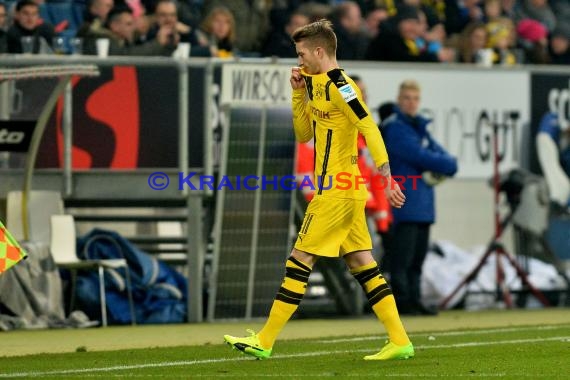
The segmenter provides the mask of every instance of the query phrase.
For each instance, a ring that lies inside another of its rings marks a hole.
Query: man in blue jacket
[[[570,126],[564,117],[555,112],[548,111],[544,114],[540,122],[536,138],[536,146],[539,162],[547,184],[551,201],[557,206],[563,209],[570,208]]]
[[[423,263],[427,253],[430,227],[435,221],[435,203],[433,186],[437,183],[437,179],[452,176],[457,172],[457,160],[449,154],[435,141],[427,130],[427,125],[432,121],[418,115],[421,88],[415,80],[406,80],[400,84],[397,106],[391,116],[383,123],[382,134],[389,154],[393,175],[407,178],[402,188],[406,198],[406,205],[400,209],[393,209],[394,223],[394,233],[389,262],[392,288],[400,314],[437,314],[436,310],[425,306],[421,303],[420,282]]]

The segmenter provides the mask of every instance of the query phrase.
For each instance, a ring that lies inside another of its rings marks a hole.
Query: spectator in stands
[[[557,20],[557,25],[562,22],[562,24],[567,23],[570,19],[570,1],[566,0],[550,0],[549,2],[550,6],[553,11],[555,15]]]
[[[185,24],[197,29],[202,17],[202,12],[203,0],[183,0],[181,1],[177,1],[178,17],[179,21]],[[150,13],[148,9],[146,11]]]
[[[9,53],[22,53],[21,38],[27,36],[33,37],[33,53],[37,54],[45,48],[51,46],[52,40],[55,35],[53,26],[45,22],[40,22],[39,8],[38,4],[31,0],[20,0],[16,5],[14,16],[14,24],[7,30],[7,45]]]
[[[142,17],[146,14],[146,10],[141,0],[124,0],[125,4],[130,8],[133,14],[133,18],[136,20]]]
[[[425,52],[434,54],[437,56],[443,47],[445,40],[445,30],[442,24],[438,24],[430,30],[425,13],[421,9],[418,11],[420,31],[419,35],[415,42],[420,52],[425,53]]]
[[[203,14],[207,15],[211,13],[214,8],[221,7],[225,7],[230,13],[235,26],[234,31],[235,37],[232,43],[241,55],[261,51],[269,30],[269,16],[273,0],[234,0],[230,1],[224,0],[204,0],[203,9]]]
[[[438,311],[421,304],[420,282],[423,262],[428,250],[430,227],[435,221],[434,186],[436,182],[432,182],[428,177],[445,176],[453,176],[457,170],[457,160],[450,155],[435,141],[427,130],[427,126],[431,121],[419,115],[420,87],[415,80],[406,80],[399,85],[398,104],[392,116],[383,124],[382,133],[389,154],[393,177],[402,176],[407,179],[401,186],[406,198],[406,205],[400,209],[392,209],[394,220],[394,233],[390,258],[391,285],[400,314],[434,314]],[[417,180],[413,183],[409,179],[416,175]]]
[[[536,20],[528,19],[524,19],[517,24],[518,44],[525,54],[525,63],[542,64],[547,64],[550,60],[548,49],[548,32],[545,26]]]
[[[333,9],[330,5],[326,4],[311,2],[307,2],[302,4],[298,7],[297,11],[302,13],[308,15],[310,22],[314,22],[324,18],[329,18],[332,13]]]
[[[488,33],[487,47],[493,50],[492,64],[500,64],[509,66],[516,64],[516,58],[510,49],[510,44],[512,31],[504,22],[494,22],[486,24],[486,28]]]
[[[91,22],[96,19],[98,19],[103,23],[105,22],[109,13],[114,7],[114,0],[89,0],[87,5],[85,14],[84,19],[85,22]]]
[[[114,0],[89,0],[89,1],[85,10],[84,21],[77,32],[77,37],[86,38],[89,34],[102,29],[104,26],[109,13],[114,6]]]
[[[450,6],[447,4],[452,2],[456,3],[455,0],[450,1],[448,0],[421,0],[422,7],[429,8],[428,12],[436,18],[438,23],[444,23],[446,19],[446,15],[447,9]]]
[[[379,32],[380,28],[380,24],[385,21],[389,18],[389,14],[387,9],[383,7],[377,7],[372,9],[366,14],[364,22],[365,26],[365,31],[370,41],[375,38],[376,38]]]
[[[516,10],[517,0],[501,0],[501,15],[504,17],[514,20],[516,15]]]
[[[514,48],[517,44],[517,35],[515,25],[512,19],[502,15],[502,10],[500,0],[486,0],[484,4],[484,19],[489,29],[493,29],[496,23],[502,24],[508,29],[509,33],[509,41],[508,43],[509,47]]]
[[[176,48],[180,37],[172,27],[161,27],[157,34],[156,39],[139,45],[135,45],[135,25],[131,10],[127,7],[116,7],[109,13],[105,28],[95,30],[91,28],[84,41],[84,49],[87,54],[96,54],[95,42],[99,38],[107,38],[110,40],[109,55],[153,56],[155,55],[170,56]]]
[[[334,9],[332,16],[333,25],[337,38],[337,59],[342,60],[359,60],[363,58],[365,54],[367,46],[366,47],[367,40],[364,35],[362,30],[363,24],[363,20],[360,8],[356,2],[352,1],[346,1],[337,5]]]
[[[454,58],[454,51],[448,48],[443,48],[436,54],[426,51],[420,51],[415,41],[420,37],[421,28],[418,11],[415,7],[400,7],[398,11],[397,15],[391,18],[385,23],[381,24],[380,33],[370,44],[367,51],[366,59],[370,60],[391,61],[426,62],[451,62]]]
[[[446,13],[445,26],[446,32],[448,36],[459,33],[470,23],[476,21],[483,21],[483,13],[479,5],[482,0],[464,0],[460,1],[450,0],[446,2],[446,6],[445,15]]]
[[[517,9],[515,17],[514,22],[518,22],[524,19],[530,18],[540,22],[547,27],[548,30],[550,31],[554,30],[556,23],[556,18],[552,10],[549,5],[547,0],[520,0],[520,5]]]
[[[6,7],[4,3],[0,3],[0,54],[5,53],[7,53],[8,49],[7,48],[7,37],[5,28],[6,28],[7,11]]]
[[[490,22],[497,21],[498,18],[502,17],[502,9],[501,0],[485,0],[484,5],[484,18],[485,22],[489,23]]]
[[[549,42],[549,46],[550,64],[559,65],[570,65],[570,26],[568,25],[559,23],[555,30],[551,34]]]
[[[156,3],[155,12],[155,25],[150,30],[147,36],[147,40],[155,40],[161,28],[174,29],[179,36],[179,42],[191,43],[191,55],[196,56],[210,56],[211,54],[209,47],[203,47],[199,45],[196,33],[196,29],[179,21],[177,4],[176,0],[160,0]]]
[[[433,8],[431,6],[427,5],[421,0],[400,0],[403,5],[415,8],[420,12],[424,13],[428,25],[428,29],[430,30],[437,25],[441,25],[441,28],[443,28],[443,24],[442,24]]]
[[[231,12],[226,7],[216,7],[211,10],[202,23],[200,29],[197,33],[200,46],[209,47],[212,56],[220,58],[226,58],[234,56],[234,44],[236,40],[236,27],[234,18]]]
[[[457,53],[458,62],[465,63],[478,63],[480,58],[480,52],[487,47],[487,30],[485,24],[481,22],[474,22],[467,25],[460,37],[458,43],[458,55]]]
[[[147,13],[146,9],[141,0],[117,0],[117,5],[120,5],[120,1],[124,1],[126,6],[132,11],[134,21],[135,25],[135,32],[137,44],[142,43],[146,41],[151,28],[151,17]]]
[[[296,49],[292,41],[291,36],[295,30],[309,23],[309,17],[303,13],[293,12],[289,17],[288,21],[283,30],[276,30],[271,33],[267,41],[263,50],[263,56],[274,56],[284,58],[293,58],[297,57]]]

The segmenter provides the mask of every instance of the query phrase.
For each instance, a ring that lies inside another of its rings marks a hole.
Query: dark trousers
[[[412,311],[420,302],[421,297],[420,290],[420,282],[422,270],[422,266],[427,253],[429,238],[430,224],[426,223],[411,223],[399,223],[395,226],[393,238],[390,245],[390,256],[389,260],[391,284],[398,308],[402,312]]]

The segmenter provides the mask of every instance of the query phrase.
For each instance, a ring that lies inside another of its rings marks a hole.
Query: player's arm
[[[305,83],[300,73],[300,68],[292,68],[292,72],[290,80],[292,88],[292,103],[293,123],[296,140],[302,143],[307,142],[313,138],[313,132],[311,128],[309,117],[307,111]]]
[[[341,86],[336,86],[339,91],[332,91],[331,99],[334,103],[359,131],[364,136],[369,150],[381,175],[385,177],[387,185],[385,189],[385,193],[390,203],[393,207],[400,208],[404,205],[405,197],[398,185],[392,178],[388,157],[384,142],[367,106],[362,100],[358,90],[355,85],[350,84],[346,84]],[[334,83],[336,78],[331,78]]]
[[[364,137],[366,141],[369,150],[381,175],[386,179],[386,184],[385,193],[387,198],[392,206],[397,208],[401,208],[405,201],[405,197],[397,183],[392,179],[388,156],[383,139],[367,107],[364,102],[360,102],[367,115],[361,119],[355,121],[355,125],[359,131]],[[350,114],[350,111],[345,111]]]

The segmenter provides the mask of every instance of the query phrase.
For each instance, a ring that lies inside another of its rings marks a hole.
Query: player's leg
[[[313,267],[317,260],[317,256],[293,249],[290,257],[286,263],[286,274],[281,286],[277,293],[270,311],[269,316],[264,326],[258,334],[261,343],[263,347],[272,348],[278,335],[297,309],[305,293],[310,274]]]
[[[389,341],[380,352],[374,355],[366,356],[364,360],[377,360],[406,359],[414,356],[414,349],[412,344],[409,339],[399,316],[395,301],[390,288],[386,281],[380,272],[377,264],[373,258],[370,251],[361,251],[345,255],[344,258],[351,272],[361,285],[367,296],[370,305],[375,314],[384,326],[389,336]]]
[[[378,360],[408,358],[414,355],[413,347],[401,322],[392,292],[389,285],[381,274],[377,264],[373,258],[370,249],[372,245],[370,235],[366,227],[364,213],[359,211],[360,207],[358,203],[354,205],[356,214],[349,234],[341,246],[341,252],[344,253],[343,257],[353,275],[361,285],[366,294],[373,311],[384,326],[389,336],[389,343],[378,354],[367,357],[365,359]]]
[[[285,277],[276,295],[267,320],[263,328],[257,334],[253,331],[247,330],[252,334],[247,337],[236,337],[229,335],[224,335],[224,340],[234,348],[252,356],[262,359],[270,357],[274,343],[278,335],[297,309],[304,295],[312,267],[317,260],[317,256],[293,249],[291,255],[286,262]]]
[[[348,231],[343,234],[339,232],[337,224],[333,220],[343,221],[344,217],[337,217],[338,211],[346,208],[336,206],[335,201],[315,199],[309,204],[295,247],[286,263],[285,277],[277,293],[268,318],[264,326],[257,335],[252,331],[249,337],[241,338],[228,335],[224,336],[225,341],[240,351],[258,358],[265,358],[270,357],[275,340],[280,332],[296,310],[304,295],[311,270],[319,255],[338,256],[340,244],[344,239]],[[331,217],[331,209],[336,214]]]

